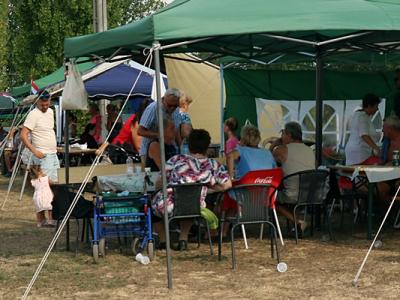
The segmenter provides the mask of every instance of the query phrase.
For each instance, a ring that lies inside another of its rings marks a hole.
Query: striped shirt
[[[156,100],[154,102],[147,106],[141,117],[139,125],[149,130],[154,132],[158,131],[157,105]],[[162,103],[162,108],[163,114],[168,114],[172,119],[174,123],[177,130],[179,130],[181,122],[181,117],[179,113],[179,108],[176,109],[170,114],[164,110],[166,109]],[[141,147],[140,152],[140,156],[144,156],[147,154],[147,150],[150,143],[153,139],[145,137],[142,137]]]

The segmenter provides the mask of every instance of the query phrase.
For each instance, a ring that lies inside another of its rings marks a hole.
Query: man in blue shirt
[[[147,154],[148,146],[151,140],[159,139],[158,125],[157,110],[157,102],[153,102],[146,108],[140,120],[138,134],[143,137],[139,153],[142,158],[146,156]],[[181,122],[181,117],[179,113],[179,100],[181,95],[180,90],[173,88],[167,90],[162,98],[162,108],[163,114],[171,117],[175,125],[176,129],[176,139],[175,137],[176,144],[179,148],[181,141],[179,130]],[[142,159],[142,163],[146,159]]]

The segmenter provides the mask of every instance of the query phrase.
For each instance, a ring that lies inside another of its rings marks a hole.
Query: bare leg
[[[188,235],[191,227],[193,223],[193,221],[191,220],[182,220],[184,221],[180,221],[180,229],[179,240],[182,240],[187,241],[188,239]]]
[[[162,221],[152,224],[155,231],[158,235],[159,237],[159,241],[161,242],[165,242],[166,240],[165,234],[164,225]]]

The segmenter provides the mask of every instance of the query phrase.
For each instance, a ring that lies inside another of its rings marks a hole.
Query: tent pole
[[[224,137],[224,68],[223,64],[220,64],[220,114],[221,120],[220,125],[221,123],[220,134],[220,157],[223,157],[223,154],[225,150]]]
[[[67,186],[69,183],[69,111],[67,110],[65,110],[65,118],[64,137],[64,142],[65,146],[64,157],[65,177],[65,182]]]
[[[160,151],[161,161],[162,190],[163,194],[164,206],[164,222],[166,241],[167,274],[168,286],[169,289],[172,289],[172,276],[171,253],[170,245],[169,228],[168,218],[167,201],[167,189],[166,191],[167,183],[165,169],[165,149],[163,131],[163,118],[161,89],[160,74],[160,44],[156,40],[153,44],[154,53],[155,61],[154,59],[155,67],[156,84],[157,106],[157,113],[158,119]]]
[[[322,161],[322,120],[323,101],[322,96],[322,63],[323,65],[321,49],[318,46],[316,49],[316,106],[316,128],[315,143],[316,165],[317,167],[321,165]]]

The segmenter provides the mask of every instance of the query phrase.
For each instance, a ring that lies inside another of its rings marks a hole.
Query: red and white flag
[[[32,80],[31,81],[31,92],[34,96],[35,95],[38,93],[39,89],[35,82]]]

